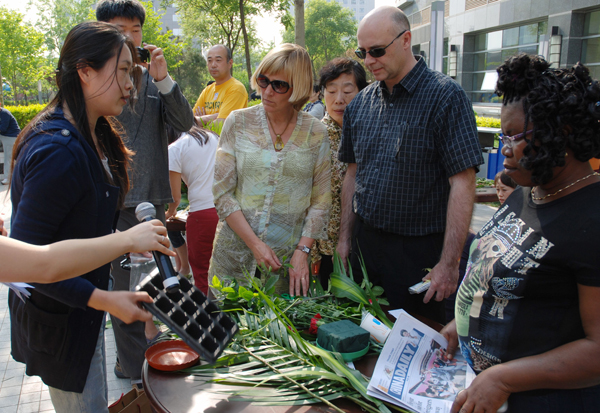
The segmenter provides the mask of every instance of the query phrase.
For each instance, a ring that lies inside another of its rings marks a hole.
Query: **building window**
[[[177,28],[172,30],[174,36],[183,36],[183,30],[179,28]]]
[[[359,8],[359,13],[364,14],[364,8]]]
[[[355,5],[356,4],[356,0],[351,0],[351,4]]]
[[[540,54],[540,43],[545,37],[547,30],[547,22],[540,22],[502,30],[475,35],[472,57],[473,65],[471,75],[472,82],[470,88],[466,85],[470,91],[472,102],[500,103],[500,99],[491,90],[481,90],[486,73],[495,73],[497,67],[501,65],[508,57],[521,53]],[[446,58],[444,58],[444,69],[448,68]],[[447,44],[445,43],[444,53],[447,58]],[[468,76],[469,72],[464,74]]]
[[[449,40],[448,38],[444,38],[443,49],[443,64],[442,73],[447,74],[448,74],[448,67],[449,47]]]
[[[584,34],[583,32],[581,62],[585,64],[590,70],[590,75],[595,79],[600,79],[600,10],[589,13],[587,13],[585,17]]]

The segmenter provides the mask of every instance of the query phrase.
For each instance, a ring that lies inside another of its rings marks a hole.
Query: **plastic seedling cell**
[[[171,314],[170,318],[176,323],[180,326],[184,326],[188,320],[188,318],[186,314],[182,311],[178,309]]]
[[[189,300],[185,300],[181,305],[181,307],[187,314],[192,315],[196,312],[197,308],[193,301]]]
[[[209,332],[218,340],[222,340],[225,339],[227,335],[225,331],[220,327],[217,325],[215,325],[213,329]]]
[[[192,288],[192,284],[185,278],[182,277],[180,280],[180,288],[183,292],[187,292]]]
[[[202,306],[206,300],[206,297],[199,291],[194,291],[191,295],[191,297],[198,306]]]
[[[192,323],[186,328],[186,332],[192,337],[197,340],[198,340],[202,337],[202,332],[199,327],[196,323]]]
[[[218,306],[215,304],[211,302],[206,306],[205,310],[207,314],[214,318],[216,318],[221,312]]]
[[[163,313],[167,314],[174,306],[168,299],[167,297],[161,297],[155,304]]]
[[[177,302],[183,298],[183,294],[178,290],[175,290],[167,292],[167,295],[172,301]]]
[[[222,317],[220,321],[219,319],[219,323],[225,330],[229,330],[235,326],[235,324],[230,318],[226,317]]]
[[[202,312],[197,318],[196,316],[196,321],[199,323],[202,328],[207,329],[212,323],[212,321],[205,312]]]
[[[150,296],[151,298],[155,299],[159,294],[159,293],[151,284],[147,284],[140,290],[147,292]]]
[[[218,349],[218,345],[214,339],[215,338],[209,337],[207,336],[203,341],[202,339],[201,345],[205,348],[212,352],[213,352]]]
[[[161,278],[156,276],[151,278],[151,281],[154,286],[160,290],[162,290],[164,289],[164,285],[162,282]]]

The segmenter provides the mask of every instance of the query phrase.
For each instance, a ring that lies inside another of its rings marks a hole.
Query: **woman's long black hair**
[[[544,184],[552,180],[554,167],[565,165],[566,148],[571,149],[576,159],[584,163],[600,155],[600,86],[597,80],[592,79],[587,68],[581,62],[568,69],[551,69],[549,63],[539,56],[520,54],[509,58],[497,69],[498,75],[496,93],[503,98],[504,105],[521,100],[525,118],[524,129],[532,121],[535,130],[524,151],[524,155],[520,162],[523,167],[532,171],[532,182],[537,185]]]
[[[194,123],[190,130],[186,132],[188,134],[193,137],[200,146],[202,146],[207,143],[210,137],[210,131],[202,127],[197,118],[194,116]],[[184,134],[177,132],[170,124],[166,124],[167,135],[169,143],[172,143],[181,137]]]
[[[32,133],[43,132],[40,127],[43,122],[51,117],[55,109],[66,104],[78,130],[92,148],[95,148],[88,119],[85,99],[79,76],[78,69],[89,67],[97,71],[101,70],[114,55],[118,56],[114,71],[115,75],[109,81],[117,81],[116,76],[119,56],[124,46],[130,48],[135,67],[137,60],[137,53],[133,44],[112,24],[101,22],[85,22],[74,27],[67,36],[61,51],[56,72],[56,80],[58,92],[54,99],[28,124],[18,136],[13,152],[12,161],[13,169],[17,158]],[[119,133],[119,124],[115,119],[108,117],[99,117],[95,130],[99,146],[108,159],[114,185],[119,186],[120,190],[118,206],[122,206],[129,187],[127,170],[132,152],[125,147]],[[134,86],[139,84],[139,72],[135,71]],[[133,104],[134,89],[132,91],[129,104]]]

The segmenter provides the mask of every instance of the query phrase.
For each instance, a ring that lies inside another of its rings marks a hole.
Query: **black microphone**
[[[180,288],[179,281],[177,277],[170,258],[164,254],[158,251],[152,251],[156,264],[163,279],[163,283],[167,292],[177,291]],[[136,207],[135,214],[137,219],[141,222],[146,222],[156,218],[156,210],[153,204],[147,202],[143,202]]]

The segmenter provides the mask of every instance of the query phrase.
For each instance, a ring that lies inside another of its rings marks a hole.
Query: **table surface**
[[[183,373],[163,372],[150,367],[145,360],[142,372],[142,379],[145,391],[153,407],[159,413],[195,413],[199,412],[216,413],[236,413],[240,412],[249,413],[332,413],[336,411],[322,403],[303,406],[258,406],[245,402],[233,402],[228,400],[229,396],[225,394],[221,395],[204,391],[209,388],[217,387],[221,389],[232,387],[218,384],[206,383],[196,380],[194,376]],[[354,362],[356,368],[367,377],[371,377],[378,355],[368,355]],[[345,399],[339,399],[332,403],[348,413],[364,413],[359,406]],[[443,327],[441,324],[417,315],[413,316],[438,331]]]
[[[246,402],[234,402],[228,400],[229,395],[223,394],[210,393],[202,390],[216,387],[223,389],[233,387],[218,384],[206,383],[196,380],[194,376],[185,374],[164,372],[154,369],[145,361],[143,366],[142,377],[144,388],[153,408],[159,413],[183,413],[187,412],[226,413],[284,413],[288,412],[301,413],[332,413],[336,411],[322,403],[302,406],[259,406]],[[362,413],[361,407],[347,400],[342,399],[332,402],[347,413]],[[368,356],[355,363],[358,369],[372,372],[376,362],[376,356]]]

